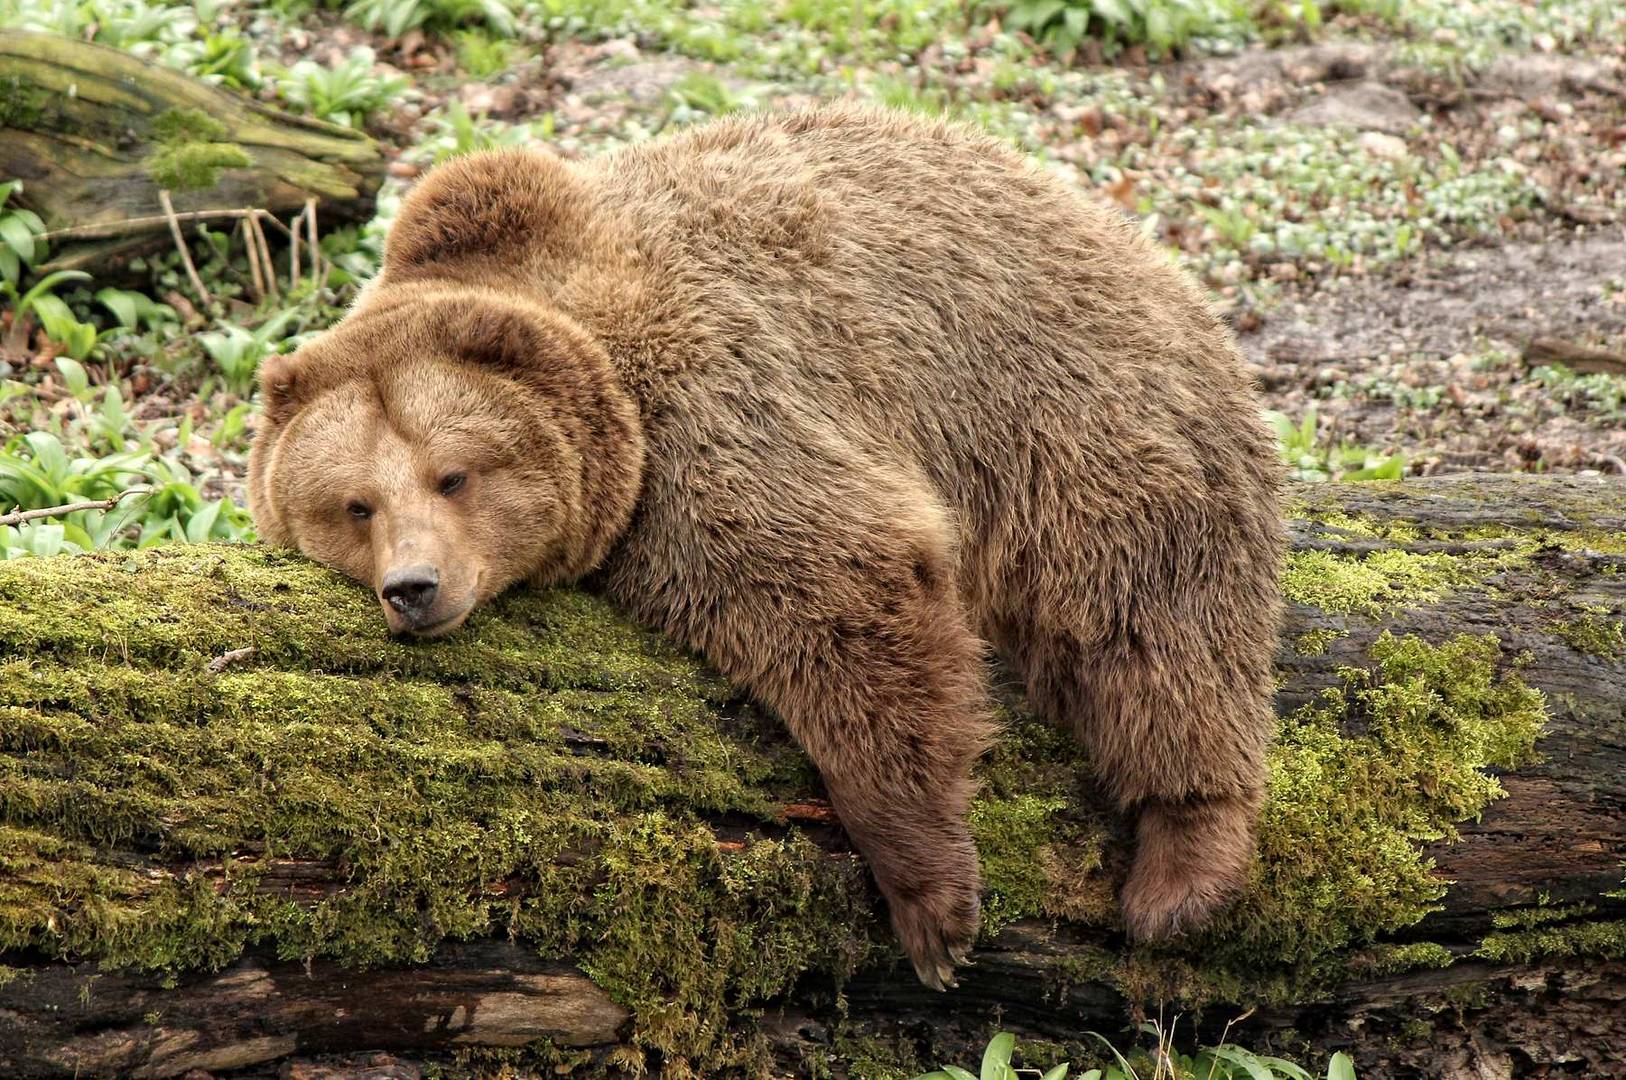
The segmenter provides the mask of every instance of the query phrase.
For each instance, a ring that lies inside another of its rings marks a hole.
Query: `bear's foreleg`
[[[971,630],[954,584],[953,545],[946,517],[921,490],[901,490],[885,471],[830,474],[827,458],[813,482],[787,485],[761,468],[728,470],[721,488],[705,489],[686,472],[682,489],[669,489],[660,475],[647,484],[643,521],[612,565],[607,579],[613,599],[701,651],[716,668],[782,717],[823,776],[832,804],[889,903],[892,923],[922,982],[938,989],[952,983],[954,965],[970,950],[979,925],[980,867],[967,823],[972,788],[971,767],[992,733],[984,646]]]

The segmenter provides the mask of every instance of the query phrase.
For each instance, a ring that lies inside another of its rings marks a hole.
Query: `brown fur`
[[[252,460],[253,510],[265,534],[374,584],[401,559],[430,559],[453,584],[429,631],[450,629],[474,603],[523,578],[550,582],[588,573],[615,602],[695,648],[782,716],[821,770],[836,808],[890,903],[894,924],[923,980],[945,983],[977,931],[978,868],[966,823],[973,761],[992,736],[984,670],[985,640],[1023,677],[1036,707],[1079,732],[1117,806],[1138,816],[1138,854],[1122,898],[1130,932],[1152,938],[1200,924],[1246,875],[1269,731],[1280,536],[1276,461],[1231,339],[1194,287],[1126,222],[978,134],[914,117],[844,107],[722,122],[578,166],[538,152],[467,155],[431,173],[403,204],[380,277],[333,332],[264,373],[268,409]],[[466,488],[441,498],[435,477],[466,467]],[[372,521],[348,519],[343,505],[360,497],[376,509]]]

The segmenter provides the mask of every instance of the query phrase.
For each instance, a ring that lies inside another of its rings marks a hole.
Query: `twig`
[[[198,274],[183,236],[172,203],[169,192],[161,189],[159,195],[175,244],[181,255],[186,272],[190,281],[205,307],[212,303],[212,298],[204,286]]]
[[[256,236],[250,224],[251,219],[246,217],[240,220],[239,230],[242,234],[245,251],[251,276],[252,286],[256,302],[263,303],[267,295]]]
[[[43,233],[35,239],[39,241],[51,241],[64,238],[103,238],[144,231],[168,222],[171,216],[160,214],[109,222],[68,227]],[[258,209],[237,208],[181,212],[175,213],[172,218],[179,222],[188,222],[249,217],[266,212]],[[289,233],[288,227],[273,217],[273,224],[285,234]]]
[[[275,268],[266,236],[261,223],[263,217],[270,216],[265,212],[255,209],[247,219],[256,238],[258,250],[263,264],[263,274],[266,281],[268,294],[273,298],[279,297],[279,292]]]
[[[147,485],[139,485],[124,490],[109,498],[28,510],[19,510],[0,516],[0,526],[14,526],[38,519],[61,516],[81,511],[92,510],[112,510],[121,500],[134,495],[149,494],[153,489]]]
[[[219,674],[227,667],[236,662],[248,659],[255,655],[257,649],[251,645],[229,651],[210,660],[205,667],[211,674]]]
[[[289,258],[289,291],[297,290],[300,280],[300,230],[299,225],[302,215],[291,219]]]
[[[322,284],[321,261],[317,224],[316,199],[307,199],[305,210],[310,266],[314,284],[319,290]]]

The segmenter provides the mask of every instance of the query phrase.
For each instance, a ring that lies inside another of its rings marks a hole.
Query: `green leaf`
[[[194,514],[186,526],[185,533],[187,541],[193,543],[201,543],[208,540],[224,506],[224,500],[217,500],[198,513]]]
[[[1327,1072],[1327,1080],[1356,1080],[1356,1073],[1352,1059],[1344,1051],[1333,1054],[1329,1062]]]
[[[63,281],[90,280],[91,275],[82,271],[64,270],[51,273],[37,283],[19,299],[15,310],[20,314],[37,305],[40,299],[49,294],[51,289]]]
[[[68,357],[56,357],[55,365],[63,377],[64,385],[75,398],[82,401],[89,393],[89,377],[83,365],[76,360]]]
[[[1240,1067],[1251,1080],[1275,1080],[1270,1071],[1252,1054],[1236,1046],[1226,1045],[1212,1048],[1211,1052],[1215,1057]]]
[[[1003,1032],[998,1034],[989,1042],[981,1063],[980,1080],[1005,1080],[1010,1070],[1009,1062],[1014,1051],[1015,1039],[1014,1034]]]
[[[35,245],[34,234],[20,218],[12,214],[0,215],[0,238],[23,262],[32,264],[35,257]]]
[[[35,524],[26,530],[29,546],[35,555],[47,557],[53,556],[62,552],[66,539],[64,526],[56,523]]]
[[[1278,1057],[1268,1056],[1260,1056],[1258,1060],[1274,1073],[1291,1080],[1312,1080],[1311,1076],[1305,1069],[1294,1063]]]
[[[136,329],[139,322],[139,313],[135,298],[136,294],[112,288],[103,288],[96,293],[96,299],[111,311],[122,326],[128,329]]]
[[[1064,1062],[1043,1074],[1040,1080],[1064,1080],[1068,1074],[1070,1067],[1068,1063]],[[1088,1074],[1085,1075],[1087,1080]]]
[[[1105,21],[1116,24],[1119,28],[1132,23],[1132,17],[1130,13],[1120,0],[1091,0],[1091,5],[1097,15]]]
[[[942,1070],[954,1080],[977,1080],[979,1079],[966,1070],[957,1066],[949,1065],[945,1065]]]

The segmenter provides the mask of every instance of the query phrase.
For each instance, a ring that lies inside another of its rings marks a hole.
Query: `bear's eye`
[[[451,497],[465,485],[467,478],[466,473],[458,472],[446,476],[439,482],[439,492],[442,496]]]
[[[357,500],[352,500],[347,504],[346,509],[349,514],[354,518],[358,520],[368,520],[372,515],[372,510],[364,503]]]

